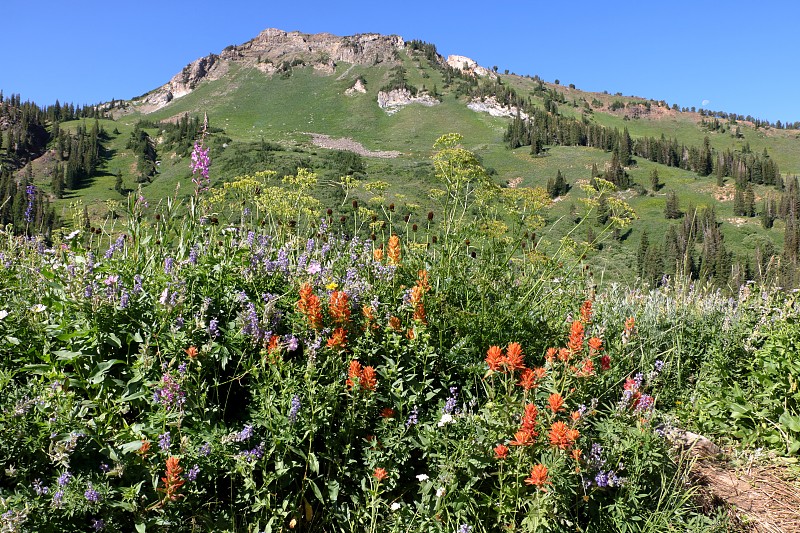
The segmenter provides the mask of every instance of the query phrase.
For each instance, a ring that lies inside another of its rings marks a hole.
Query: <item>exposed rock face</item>
[[[328,75],[333,73],[338,62],[369,66],[381,63],[395,64],[398,60],[398,51],[406,46],[402,37],[394,35],[365,34],[343,37],[325,33],[311,35],[298,32],[288,32],[276,29],[266,29],[255,38],[241,45],[227,47],[218,55],[213,54],[199,59],[189,64],[165,85],[147,94],[137,102],[138,110],[147,113],[162,108],[172,100],[188,94],[202,81],[218,79],[227,72],[231,63],[236,62],[259,70],[268,75],[297,66],[311,66],[321,74]]]
[[[185,67],[165,85],[147,94],[140,102],[140,110],[145,113],[154,111],[163,107],[175,98],[179,98],[191,92],[201,81],[218,79],[227,72],[229,64],[227,60],[222,60],[219,56],[212,54],[196,60]]]
[[[476,112],[484,112],[488,113],[492,116],[501,117],[515,117],[518,113],[522,119],[528,119],[529,117],[526,113],[522,112],[515,106],[509,107],[503,106],[493,97],[489,97],[482,100],[478,99],[474,99],[466,106]]]
[[[345,94],[349,96],[353,96],[359,93],[366,93],[366,87],[363,82],[361,78],[359,78],[352,87],[346,90]]]
[[[436,105],[440,103],[437,99],[427,94],[419,94],[414,97],[408,89],[395,89],[388,92],[380,91],[378,94],[378,104],[387,114],[392,115],[404,107],[411,104],[420,104],[429,107]]]
[[[449,66],[455,69],[459,69],[475,76],[484,77],[488,77],[494,79],[498,78],[494,72],[479,65],[473,60],[465,56],[455,55],[449,55],[446,62]]]
[[[379,63],[396,61],[396,51],[404,48],[405,43],[402,37],[394,35],[388,36],[377,34],[360,34],[352,36],[340,37],[328,33],[312,34],[305,34],[298,32],[288,32],[276,29],[266,29],[255,38],[234,49],[244,57],[255,57],[260,55],[263,60],[270,60],[274,65],[286,61],[292,61],[298,58],[315,63],[320,61],[313,61],[314,56],[336,63],[341,62],[370,66]]]

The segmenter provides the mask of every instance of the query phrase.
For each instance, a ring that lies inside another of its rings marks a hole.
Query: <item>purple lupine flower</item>
[[[64,494],[64,490],[58,490],[53,494],[52,503],[53,506],[58,507],[62,504]]]
[[[457,529],[456,533],[471,533],[473,527],[467,524],[463,524]]]
[[[127,290],[123,288],[122,293],[120,299],[120,308],[125,310],[128,306],[129,302],[129,294]]]
[[[198,254],[198,250],[196,245],[194,245],[190,248],[189,255],[189,261],[192,265],[196,265],[197,264]]]
[[[141,275],[137,274],[134,276],[134,280],[133,293],[136,294],[140,293],[142,290],[142,279]]]
[[[418,407],[415,405],[412,410],[407,420],[406,425],[408,427],[418,424]]]
[[[95,531],[101,531],[105,529],[105,522],[101,519],[92,519],[91,521],[91,525]]]
[[[654,399],[651,395],[643,394],[639,399],[636,404],[635,413],[641,413],[648,412],[653,409],[654,403]]]
[[[172,270],[174,263],[174,259],[171,257],[165,257],[163,265],[165,274],[170,274]]]
[[[95,265],[95,256],[93,252],[88,252],[87,257],[86,264],[88,272],[93,273]]]
[[[102,473],[107,473],[111,470],[109,465],[106,463],[101,463],[99,467]]]
[[[656,372],[660,373],[662,370],[664,366],[664,362],[661,360],[656,360],[654,364],[654,368]]]
[[[71,473],[68,471],[66,471],[60,475],[57,480],[58,485],[62,487],[67,485],[72,477]]]
[[[293,335],[290,335],[287,342],[287,351],[292,352],[296,351],[298,349],[299,345],[299,341],[297,337]]]
[[[182,315],[180,315],[176,318],[175,325],[177,329],[181,329],[184,325],[185,321]]]
[[[195,481],[198,475],[200,470],[199,466],[195,464],[186,474],[186,479],[190,481]]]
[[[171,436],[169,432],[166,432],[158,437],[159,442],[159,446],[162,451],[166,451],[169,450],[171,443]]]
[[[450,387],[450,392],[451,396],[447,398],[444,408],[444,414],[452,414],[455,410],[457,403],[457,387]]]
[[[290,411],[288,417],[291,425],[296,422],[298,414],[301,408],[301,403],[300,398],[297,394],[292,398]]]
[[[50,489],[46,486],[42,485],[41,480],[37,479],[32,482],[32,487],[36,493],[39,496],[48,494],[49,490]]]
[[[206,456],[210,455],[211,451],[211,444],[207,442],[206,442],[198,449],[198,453],[201,455]]]
[[[98,503],[101,498],[100,494],[94,489],[90,482],[87,489],[84,493],[85,499],[91,503]]]
[[[85,287],[84,292],[84,296],[87,300],[88,299],[92,298],[93,294],[93,287],[91,283]]]
[[[219,324],[218,319],[214,318],[210,321],[208,328],[209,332],[209,336],[212,338],[217,338],[220,334],[219,330],[218,325]]]
[[[594,479],[595,482],[598,487],[603,488],[608,486],[608,474],[603,471],[599,471],[596,475]]]
[[[238,433],[236,440],[240,442],[245,441],[252,437],[253,433],[253,426],[248,424],[243,428],[241,432]]]
[[[210,185],[209,170],[211,161],[208,155],[210,149],[205,147],[202,142],[195,142],[191,158],[192,181],[195,185],[196,194],[208,189]]]
[[[36,187],[33,185],[28,185],[26,188],[26,192],[28,199],[28,205],[24,213],[24,220],[28,223],[33,222],[33,205],[35,197],[36,191]]]

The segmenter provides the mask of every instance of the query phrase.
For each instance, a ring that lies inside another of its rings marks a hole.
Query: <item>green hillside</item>
[[[172,194],[189,195],[193,189],[186,145],[181,149],[164,142],[165,131],[158,124],[174,123],[182,117],[209,117],[213,183],[222,183],[242,174],[271,169],[286,175],[305,165],[326,175],[316,193],[329,208],[346,209],[331,151],[312,144],[311,133],[355,140],[369,151],[400,151],[399,158],[362,157],[363,171],[357,177],[359,186],[345,195],[379,210],[381,201],[407,206],[412,219],[419,221],[433,205],[427,193],[434,186],[430,158],[435,138],[452,131],[464,136],[464,147],[476,153],[492,178],[499,186],[544,187],[560,171],[571,189],[543,213],[548,223],[539,233],[552,243],[571,231],[584,194],[578,184],[590,182],[593,164],[601,174],[613,160],[611,150],[544,143],[544,152],[534,156],[527,145],[510,151],[503,137],[513,120],[471,110],[466,105],[474,96],[509,91],[530,109],[552,109],[552,116],[629,132],[633,143],[644,137],[675,139],[680,146],[701,148],[706,138],[713,154],[764,154],[777,165],[784,180],[800,171],[799,131],[756,125],[745,120],[718,120],[716,128],[706,126],[700,113],[669,108],[667,104],[634,97],[584,92],[574,88],[550,84],[531,76],[501,75],[496,83],[455,76],[418,49],[398,50],[395,64],[356,65],[340,62],[330,74],[308,65],[297,65],[282,73],[264,74],[255,63],[231,60],[221,78],[201,80],[191,92],[150,113],[143,113],[140,99],[129,102],[98,122],[107,134],[104,160],[95,175],[54,202],[57,213],[69,227],[76,207],[86,206],[90,218],[99,226],[128,194],[139,187],[148,201],[157,203]],[[655,163],[635,155],[625,170],[630,184],[615,194],[634,209],[638,217],[628,229],[605,233],[600,223],[574,237],[581,241],[603,236],[586,251],[605,279],[630,279],[641,266],[637,261],[637,251],[644,229],[659,246],[669,224],[681,223],[664,218],[667,194],[677,193],[680,211],[713,206],[730,262],[752,270],[756,248],[780,255],[786,222],[778,216],[770,230],[765,228],[758,217],[736,215],[734,179],[727,175],[721,188],[713,175],[702,177],[691,171]],[[403,67],[407,85],[439,96],[440,104],[430,107],[413,103],[390,115],[377,105],[378,91],[393,79],[398,64]],[[138,122],[156,150],[156,172],[147,180],[139,179],[135,153],[127,146]],[[774,198],[777,204],[782,193],[772,185],[752,183],[754,215],[762,210],[763,199]],[[34,182],[50,190],[50,166],[34,161]],[[62,130],[74,132],[79,125],[89,128],[91,120],[84,119],[59,124]],[[364,183],[384,181],[389,187],[379,194],[363,189]],[[366,93],[344,94],[359,78],[366,83]],[[652,191],[650,175],[656,169],[662,186]]]

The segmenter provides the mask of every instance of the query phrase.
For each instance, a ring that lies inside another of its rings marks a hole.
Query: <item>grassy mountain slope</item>
[[[434,184],[430,163],[433,141],[446,132],[462,133],[466,148],[478,154],[499,185],[521,177],[521,187],[544,186],[560,169],[572,189],[556,201],[546,216],[550,223],[558,222],[542,231],[553,241],[571,229],[570,213],[580,208],[583,193],[575,183],[589,178],[593,163],[602,171],[612,154],[593,148],[561,146],[550,147],[544,157],[530,156],[528,146],[508,151],[502,137],[511,120],[467,109],[468,97],[456,94],[456,84],[447,87],[441,71],[435,68],[418,52],[399,50],[397,61],[405,67],[408,83],[418,88],[439,91],[441,104],[428,108],[414,103],[390,116],[377,106],[377,93],[390,77],[392,64],[356,65],[340,62],[331,75],[309,66],[296,66],[284,75],[264,73],[249,63],[231,61],[225,74],[217,80],[200,82],[192,92],[147,115],[135,111],[102,123],[106,131],[119,130],[106,145],[110,156],[98,178],[57,202],[63,216],[77,198],[89,206],[91,216],[101,218],[107,214],[106,199],[121,201],[125,198],[114,191],[114,175],[121,171],[126,190],[134,190],[135,160],[125,145],[137,120],[173,121],[185,114],[198,117],[207,112],[211,125],[225,131],[214,135],[227,141],[213,148],[213,180],[222,182],[242,173],[235,163],[253,157],[254,144],[263,140],[281,147],[271,161],[287,160],[286,165],[321,164],[328,151],[311,144],[309,132],[351,138],[370,150],[397,150],[403,154],[395,159],[365,157],[367,181],[382,180],[391,184],[382,198],[420,206],[419,217],[431,206],[426,193]],[[668,223],[663,214],[667,191],[679,193],[681,207],[715,205],[728,248],[738,256],[749,256],[757,243],[771,241],[780,248],[784,229],[779,220],[771,230],[762,229],[757,218],[733,217],[731,178],[726,178],[726,187],[717,187],[713,176],[699,177],[693,173],[635,158],[636,163],[627,169],[633,181],[647,190],[645,195],[628,190],[619,193],[636,211],[639,218],[618,242],[607,242],[593,260],[613,278],[626,277],[635,265],[635,252],[643,229],[660,239]],[[703,129],[698,113],[680,112],[654,105],[651,115],[630,119],[624,110],[610,111],[612,102],[645,103],[644,99],[585,92],[560,85],[543,84],[563,94],[566,102],[558,105],[560,115],[580,117],[613,128],[627,128],[633,138],[664,135],[686,145],[701,146],[706,136],[715,150],[741,150],[747,143],[757,155],[766,150],[785,176],[800,172],[800,143],[797,130],[758,129],[739,121],[740,138],[734,138],[730,124],[722,134]],[[159,147],[160,132],[153,128],[146,130],[156,142],[160,164],[157,177],[142,190],[151,203],[173,193],[180,183],[182,195],[192,191],[188,157]],[[545,103],[533,93],[539,82],[534,78],[502,74],[500,80],[537,105]],[[367,94],[344,95],[359,77],[366,81]],[[649,173],[657,167],[663,186],[659,191],[650,191]],[[755,186],[756,202],[775,193],[773,187]],[[366,203],[375,195],[359,189],[354,197]],[[75,122],[61,127],[75,128]]]

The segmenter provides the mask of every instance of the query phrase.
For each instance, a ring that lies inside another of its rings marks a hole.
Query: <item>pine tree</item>
[[[752,186],[749,182],[744,193],[744,210],[745,216],[750,217],[755,217],[755,195]]]
[[[637,275],[642,279],[645,268],[645,260],[649,247],[649,243],[648,234],[646,229],[644,229],[641,238],[639,247],[637,251]]]
[[[679,200],[677,194],[673,191],[669,191],[666,198],[664,215],[668,219],[675,219],[680,218],[681,214],[679,206]]]
[[[661,185],[659,180],[659,176],[657,168],[653,168],[650,174],[650,181],[652,192],[656,192],[660,189]]]
[[[746,211],[744,195],[741,189],[737,187],[734,192],[733,211],[734,216],[746,216]]]

